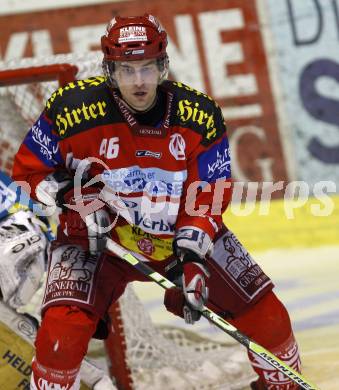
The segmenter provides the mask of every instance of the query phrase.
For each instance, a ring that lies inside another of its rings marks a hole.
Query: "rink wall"
[[[317,210],[321,210],[325,211],[324,204],[324,199],[311,198],[296,202],[291,200],[287,201],[283,199],[276,199],[265,205],[261,202],[249,203],[245,205],[231,204],[224,215],[223,219],[228,228],[232,230],[250,252],[262,252],[274,248],[286,248],[291,249],[306,248],[310,249],[325,246],[335,246],[339,249],[339,239],[338,235],[339,223],[339,196],[331,196],[327,200],[330,213],[317,214]]]
[[[43,57],[47,55],[71,52],[82,53],[91,50],[98,50],[99,39],[108,20],[118,13],[124,15],[148,12],[157,15],[169,33],[169,53],[171,60],[171,77],[188,84],[213,96],[221,106],[228,126],[233,160],[233,176],[240,181],[284,181],[299,180],[307,182],[312,189],[318,181],[332,181],[339,192],[339,112],[338,108],[339,92],[339,64],[337,58],[339,34],[339,12],[337,3],[324,0],[303,1],[293,0],[259,0],[255,1],[225,0],[168,1],[164,0],[124,1],[60,1],[49,4],[41,5],[41,1],[5,0],[0,15],[0,61],[6,61],[28,57]]]

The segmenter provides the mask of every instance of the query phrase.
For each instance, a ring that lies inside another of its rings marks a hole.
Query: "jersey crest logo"
[[[172,135],[171,135],[170,139],[169,148],[170,152],[174,157],[177,160],[185,160],[186,156],[185,157],[185,152],[186,144],[184,139],[180,134],[176,133]]]

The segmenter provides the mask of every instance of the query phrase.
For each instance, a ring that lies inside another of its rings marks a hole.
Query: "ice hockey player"
[[[220,108],[210,97],[180,82],[167,80],[169,62],[166,50],[168,36],[154,16],[146,14],[138,17],[114,17],[101,40],[104,77],[95,76],[72,83],[55,91],[47,102],[45,109],[25,138],[15,158],[14,179],[27,181],[31,188],[31,196],[46,205],[51,205],[55,199],[65,205],[61,215],[57,239],[51,250],[48,279],[42,308],[43,318],[36,340],[36,356],[33,364],[32,389],[41,389],[40,383],[49,384],[50,388],[78,389],[79,366],[86,353],[89,340],[94,336],[104,336],[106,313],[110,305],[120,297],[128,282],[145,279],[133,267],[105,252],[105,235],[110,228],[110,237],[132,251],[147,256],[155,270],[181,282],[181,286],[165,292],[164,302],[167,309],[191,323],[199,318],[199,310],[204,303],[295,369],[300,371],[300,360],[288,313],[273,291],[272,282],[232,233],[223,225],[222,215],[231,198],[230,155],[225,125]],[[292,390],[297,388],[290,380],[250,353],[250,361],[259,378],[251,387],[258,389]],[[87,180],[87,184],[80,188],[80,180]]]
[[[38,219],[28,207],[28,197],[24,198],[22,192],[17,194],[16,188],[6,174],[0,171],[0,355],[2,360],[0,366],[0,388],[4,390],[20,389],[28,390],[30,386],[31,361],[34,354],[33,344],[38,326],[38,317],[35,312],[28,314],[22,312],[33,296],[41,286],[47,263],[47,252],[50,238],[51,238],[49,222],[46,218]],[[107,375],[88,360],[84,360],[81,367],[81,378],[84,384],[94,390],[117,390]],[[22,205],[19,200],[23,200]]]

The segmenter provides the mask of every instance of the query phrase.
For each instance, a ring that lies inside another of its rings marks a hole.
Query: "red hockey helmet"
[[[105,61],[115,61],[138,60],[156,58],[158,59],[166,57],[167,34],[158,21],[153,15],[145,14],[142,16],[123,17],[117,16],[111,20],[107,27],[105,35],[101,39],[101,45]]]

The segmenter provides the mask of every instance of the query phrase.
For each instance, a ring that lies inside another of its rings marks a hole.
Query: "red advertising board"
[[[0,17],[0,52],[3,60],[33,56],[41,56],[75,51],[80,52],[99,49],[100,38],[108,21],[115,15],[134,15],[148,12],[157,16],[168,32],[170,40],[169,49],[171,70],[171,77],[203,90],[216,99],[222,108],[229,131],[233,156],[233,173],[236,179],[254,181],[271,181],[286,180],[287,176],[270,81],[266,55],[255,1],[226,0],[179,0],[144,0],[143,2],[137,1],[106,3],[95,5],[19,14]]]

